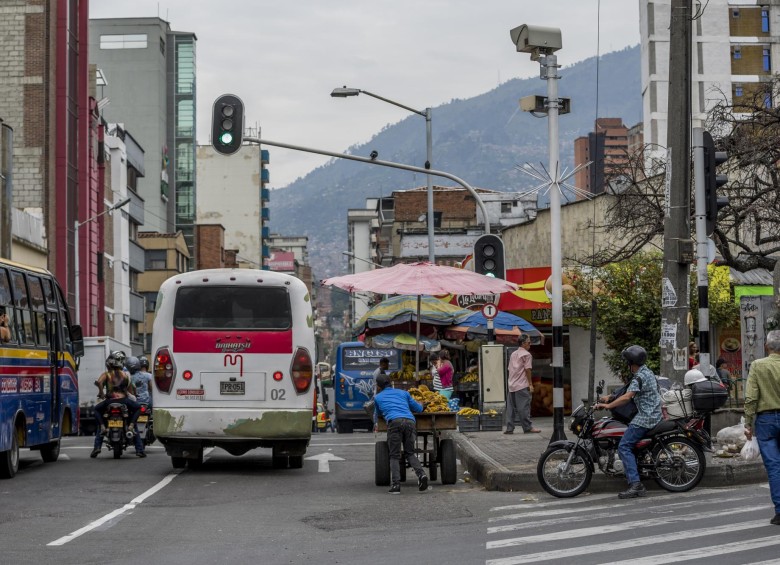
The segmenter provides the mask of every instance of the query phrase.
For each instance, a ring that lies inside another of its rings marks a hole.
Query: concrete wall
[[[255,269],[262,265],[261,248],[260,148],[255,145],[245,145],[235,154],[228,157],[217,153],[211,145],[199,145],[197,149],[196,159],[198,184],[196,207],[196,223],[211,224],[220,224],[225,227],[224,244],[225,249],[238,249],[241,261],[249,261]]]

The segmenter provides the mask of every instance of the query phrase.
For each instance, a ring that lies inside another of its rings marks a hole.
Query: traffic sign
[[[490,320],[494,319],[497,315],[498,311],[497,307],[493,304],[485,304],[481,310],[482,313],[486,319]]]

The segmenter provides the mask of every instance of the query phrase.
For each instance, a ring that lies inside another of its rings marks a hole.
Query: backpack
[[[628,425],[631,421],[639,412],[633,397],[629,402],[620,406],[611,409],[611,411],[613,418],[624,424]],[[631,381],[618,389],[612,394],[613,398],[618,398],[626,393]],[[641,379],[637,379],[641,391],[642,384]]]

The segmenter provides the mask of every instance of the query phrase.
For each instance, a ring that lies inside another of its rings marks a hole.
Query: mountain
[[[433,109],[433,168],[454,174],[475,187],[506,191],[519,191],[533,187],[538,183],[514,167],[527,163],[548,165],[547,120],[536,118],[519,110],[518,101],[522,96],[546,93],[546,83],[535,76],[527,79],[512,79],[486,93],[467,99],[456,99]],[[425,176],[406,171],[362,164],[335,158],[287,186],[273,191],[269,203],[272,232],[288,235],[308,235],[310,260],[316,280],[338,273],[345,260],[341,252],[346,249],[347,209],[364,207],[366,197],[389,196],[392,192],[426,185]],[[574,140],[592,130],[596,117],[620,117],[629,128],[641,120],[642,112],[639,45],[603,55],[598,62],[594,57],[560,69],[559,95],[571,98],[571,112],[559,118],[559,135],[562,166],[572,170]],[[425,154],[425,139],[420,134],[419,117],[411,115],[400,122],[385,127],[367,143],[350,147],[348,153],[365,156],[376,149],[383,160],[422,166]],[[449,186],[455,185],[446,179],[434,177],[434,183]],[[597,89],[597,65],[599,77]],[[598,116],[596,104],[598,92]]]

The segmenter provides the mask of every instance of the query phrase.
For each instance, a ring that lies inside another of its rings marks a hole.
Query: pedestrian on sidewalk
[[[507,417],[505,434],[514,434],[515,420],[519,418],[519,422],[523,429],[524,433],[540,433],[541,431],[533,426],[530,416],[531,402],[533,390],[533,385],[531,371],[533,358],[530,352],[531,339],[528,334],[522,333],[519,338],[519,347],[510,357],[508,372],[508,392],[506,413]]]
[[[391,379],[386,375],[380,375],[376,377],[377,393],[374,397],[375,413],[375,430],[378,415],[382,415],[387,424],[387,438],[389,450],[391,477],[391,483],[390,494],[400,494],[400,459],[402,445],[406,459],[418,477],[418,488],[420,492],[426,491],[428,487],[428,478],[415,454],[416,440],[416,422],[413,412],[419,413],[423,411],[423,406],[412,398],[408,391],[389,387]]]
[[[634,448],[643,437],[662,420],[661,397],[655,374],[645,365],[647,357],[646,350],[639,345],[632,345],[622,351],[621,356],[628,365],[631,375],[631,380],[626,393],[605,404],[602,397],[593,408],[610,410],[633,401],[639,410],[628,426],[618,446],[618,453],[623,464],[629,488],[617,495],[621,499],[646,496],[646,490],[640,480]]]
[[[774,330],[767,333],[765,343],[767,357],[753,361],[750,367],[746,388],[744,409],[745,421],[745,435],[749,441],[755,433],[764,465],[769,479],[770,493],[775,509],[775,515],[769,522],[774,525],[780,525],[780,330]]]

